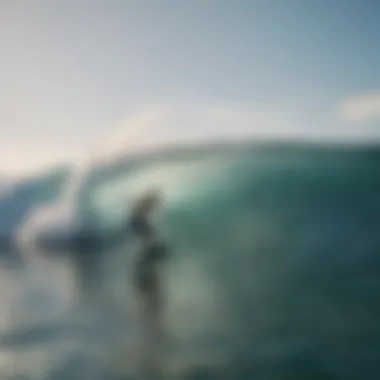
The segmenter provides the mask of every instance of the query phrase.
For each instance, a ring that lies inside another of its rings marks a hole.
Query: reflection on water
[[[163,269],[167,303],[164,317],[168,340],[162,350],[166,354],[164,363],[167,373],[181,373],[176,379],[239,379],[275,380],[318,379],[378,379],[380,375],[378,356],[380,348],[380,240],[378,233],[380,226],[380,204],[379,200],[380,176],[376,157],[367,156],[359,159],[331,160],[328,165],[313,160],[284,168],[274,165],[258,166],[247,176],[247,166],[235,167],[224,183],[220,182],[220,191],[197,194],[193,201],[169,209],[160,221],[165,226],[171,245],[172,256]],[[128,284],[128,245],[93,257],[103,271],[84,294],[78,275],[86,272],[76,270],[70,257],[43,257],[37,252],[24,252],[25,266],[1,268],[0,303],[0,365],[2,379],[20,378],[45,380],[70,379],[132,379],[136,361],[136,348],[141,331]]]
[[[85,368],[86,359],[91,368],[95,367],[93,361],[98,356],[105,356],[110,347],[109,341],[118,337],[115,330],[121,327],[121,323],[126,321],[116,319],[116,309],[112,310],[99,303],[85,304],[76,302],[79,291],[75,287],[75,272],[67,258],[47,259],[35,252],[29,252],[26,268],[20,269],[3,269],[0,277],[2,282],[1,301],[5,307],[1,309],[0,316],[1,328],[0,343],[2,363],[2,377],[20,375],[30,378],[45,378],[47,374],[69,361],[82,361]]]

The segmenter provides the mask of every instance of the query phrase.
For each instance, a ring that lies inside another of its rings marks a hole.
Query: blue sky
[[[18,174],[42,168],[60,160],[73,160],[97,146],[113,150],[116,144],[125,149],[181,138],[202,138],[208,136],[230,137],[239,134],[255,136],[303,136],[352,139],[380,137],[380,2],[376,0],[190,0],[72,0],[4,0],[0,4],[0,173]]]

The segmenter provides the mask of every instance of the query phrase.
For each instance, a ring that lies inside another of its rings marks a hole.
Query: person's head
[[[148,214],[154,211],[159,204],[160,200],[160,197],[158,192],[157,191],[153,191],[151,190],[142,195],[140,198],[138,198],[135,204],[135,210],[137,213]]]

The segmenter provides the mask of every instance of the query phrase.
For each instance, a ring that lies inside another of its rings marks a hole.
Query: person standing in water
[[[167,249],[157,235],[151,219],[152,213],[156,210],[160,203],[160,199],[157,193],[150,192],[138,199],[133,208],[130,218],[130,226],[133,236],[136,238],[138,245],[134,263],[133,274],[133,282],[134,288],[139,304],[140,320],[142,324],[145,336],[143,344],[143,351],[142,356],[143,366],[147,371],[147,366],[151,370],[152,366],[156,367],[157,355],[157,350],[162,331],[161,321],[162,301],[162,291],[159,279],[158,265],[164,257]]]

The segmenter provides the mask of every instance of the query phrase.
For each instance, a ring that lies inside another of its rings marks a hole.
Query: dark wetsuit
[[[134,283],[138,291],[147,294],[152,294],[158,291],[158,280],[156,270],[156,265],[163,255],[164,247],[159,244],[155,241],[155,234],[153,228],[146,217],[139,215],[133,215],[130,221],[133,234],[139,239],[141,244],[140,247],[141,251],[138,252],[135,264],[134,279]]]

